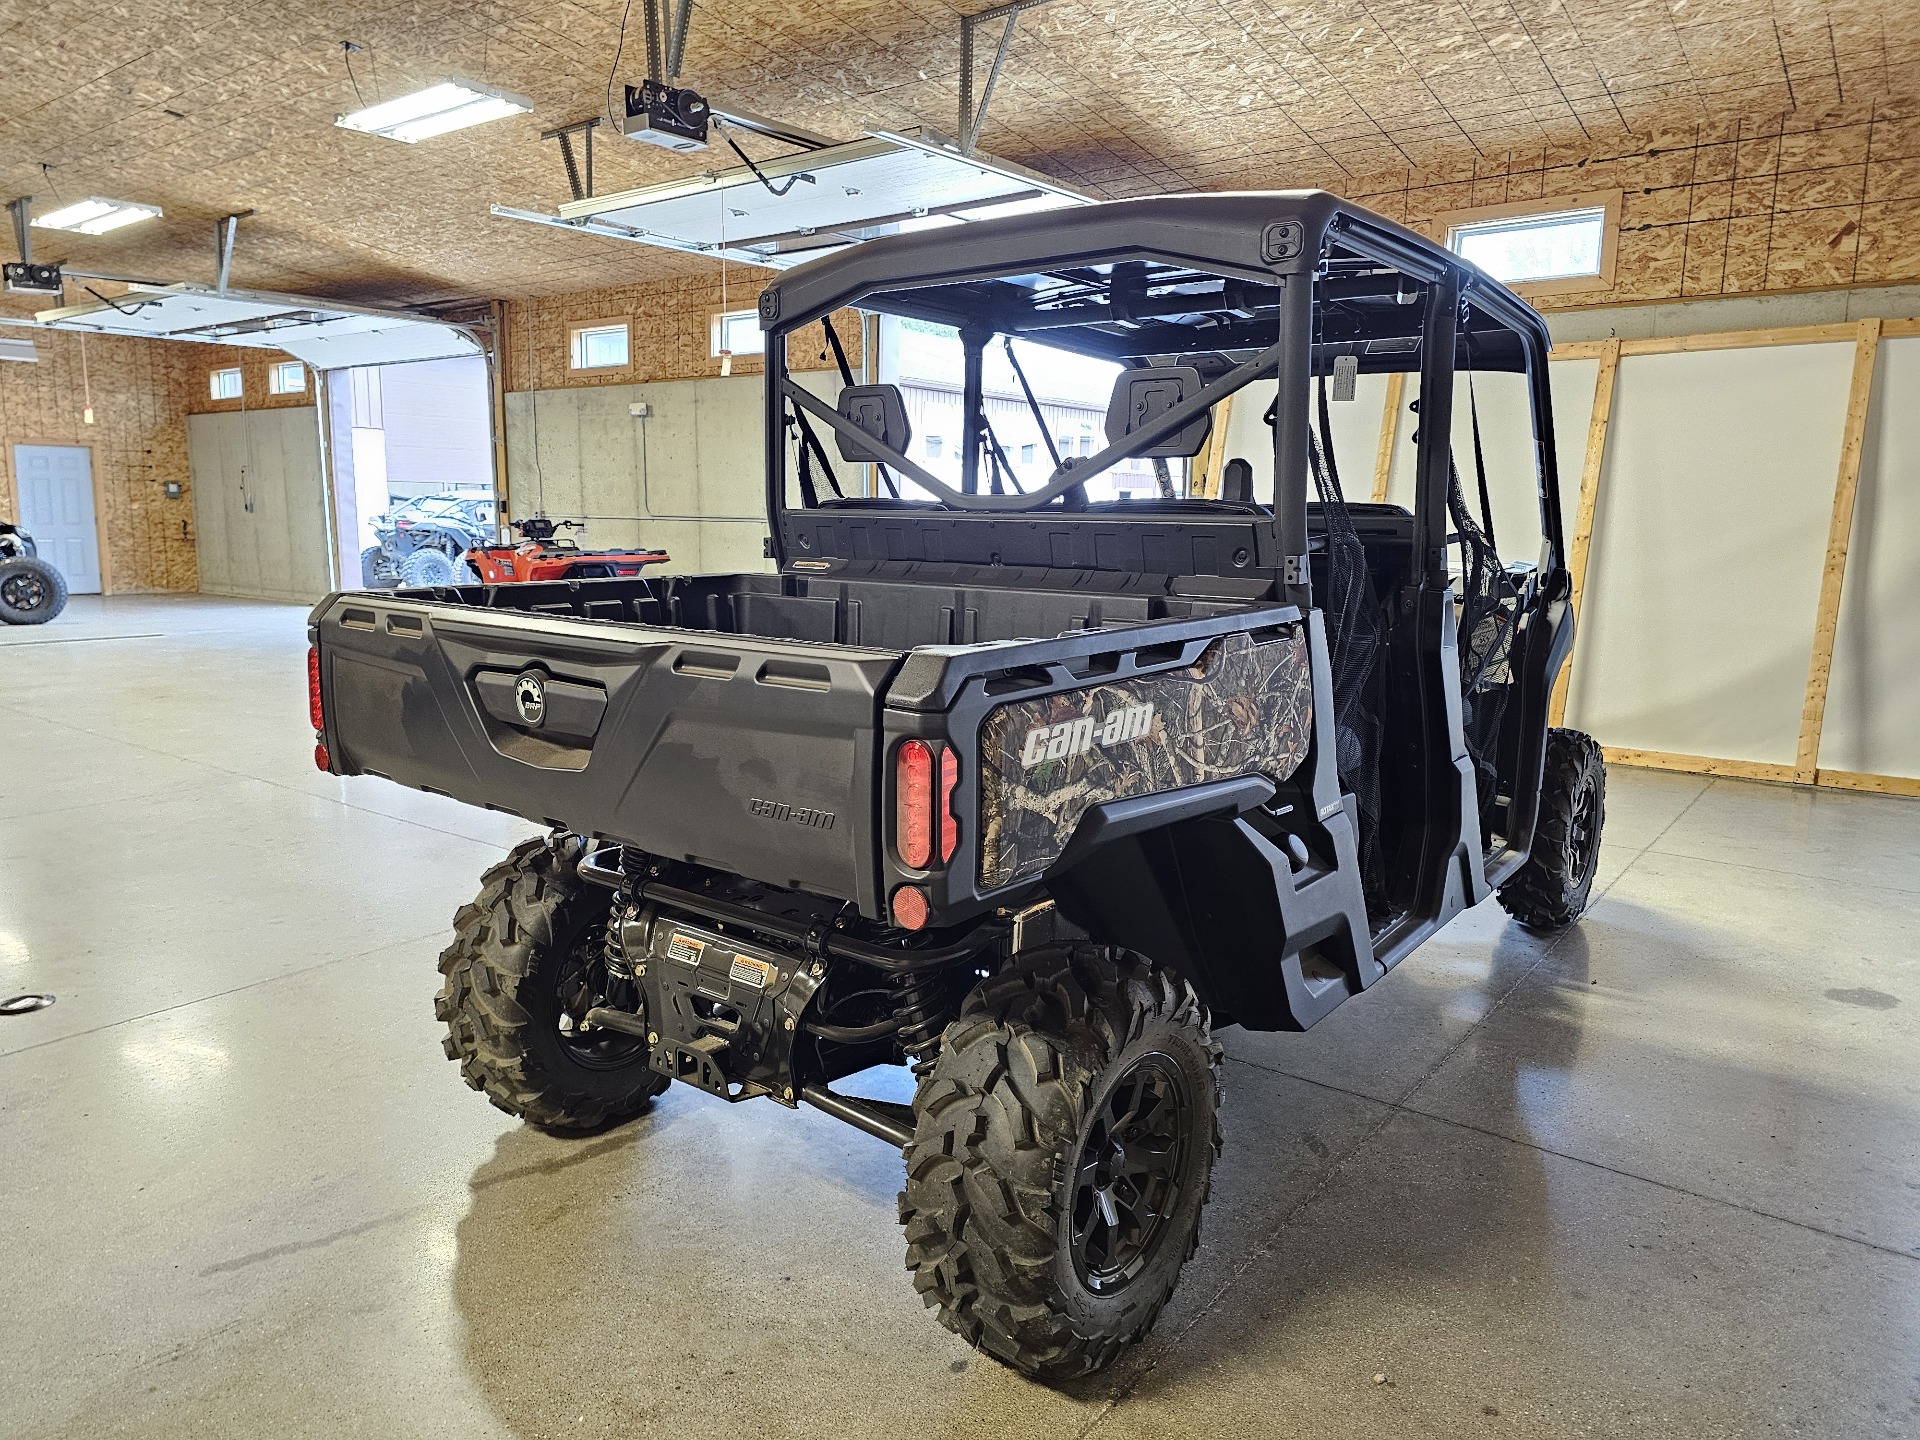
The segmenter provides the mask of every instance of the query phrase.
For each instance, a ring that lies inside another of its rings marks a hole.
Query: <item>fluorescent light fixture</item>
[[[337,126],[408,143],[509,116],[530,112],[533,105],[521,97],[455,82],[445,82],[413,94],[386,101],[337,118]]]
[[[159,207],[92,197],[72,204],[35,219],[31,223],[36,227],[92,235],[97,235],[148,219],[160,217],[164,212]]]

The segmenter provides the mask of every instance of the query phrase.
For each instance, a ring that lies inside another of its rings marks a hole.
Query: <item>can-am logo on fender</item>
[[[1155,707],[1150,703],[1116,708],[1102,723],[1089,716],[1033,729],[1027,733],[1021,755],[1022,768],[1030,769],[1044,762],[1077,756],[1090,750],[1096,744],[1106,749],[1145,737],[1151,729]]]

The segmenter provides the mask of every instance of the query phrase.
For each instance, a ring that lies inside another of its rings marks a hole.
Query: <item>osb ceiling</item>
[[[675,274],[708,263],[488,217],[489,202],[550,209],[568,196],[556,147],[537,133],[604,108],[624,10],[632,10],[616,84],[644,71],[643,7],[620,0],[410,0],[388,5],[262,0],[43,0],[0,21],[0,197],[32,192],[44,207],[92,194],[162,204],[166,218],[99,239],[36,231],[37,254],[87,268],[166,279],[211,279],[214,219],[244,209],[233,283],[358,299],[420,302],[465,295],[556,293]],[[1910,0],[1343,0],[1293,5],[1263,0],[1060,0],[1022,16],[981,146],[1110,197],[1171,190],[1394,183],[1408,172],[1553,145],[1627,147],[1653,133],[1729,118],[1869,111],[1910,86],[1920,66],[1920,9]],[[832,134],[919,124],[954,130],[959,66],[959,15],[988,7],[919,0],[695,0],[681,82]],[[409,146],[336,129],[335,115],[448,78],[469,78],[529,96],[534,114]],[[715,159],[678,156],[609,135],[596,146],[597,187],[602,193],[705,169]],[[350,78],[340,41],[363,46]]]

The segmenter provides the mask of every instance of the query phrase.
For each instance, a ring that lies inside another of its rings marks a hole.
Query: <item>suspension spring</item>
[[[896,1039],[915,1076],[923,1076],[932,1066],[937,1056],[946,1021],[948,977],[940,972],[908,972],[893,977],[894,1014],[898,1027]]]

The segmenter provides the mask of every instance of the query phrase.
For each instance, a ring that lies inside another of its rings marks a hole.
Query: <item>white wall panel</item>
[[[508,514],[517,519],[540,511],[557,518],[589,516],[585,543],[609,546],[655,545],[670,551],[673,561],[655,573],[713,573],[771,568],[761,553],[766,524],[762,391],[760,376],[736,377],[537,391],[507,395]],[[809,373],[799,378],[810,388],[830,397],[839,387],[830,373]],[[646,402],[650,412],[643,419],[629,413],[635,402]],[[823,443],[837,456],[831,435]]]
[[[1387,379],[1383,374],[1364,374],[1356,377],[1355,399],[1338,403],[1330,400],[1328,409],[1336,464],[1346,499],[1351,503],[1370,501]],[[1264,421],[1264,413],[1274,397],[1275,387],[1271,381],[1257,381],[1234,395],[1227,428],[1227,458],[1246,458],[1253,469],[1253,495],[1263,503],[1269,503],[1272,491],[1272,429]],[[1313,412],[1317,434],[1317,400]]]
[[[1853,356],[1852,344],[1813,344],[1627,357],[1620,362],[1606,463],[1602,477],[1566,722],[1613,746],[1784,764],[1794,760]]]
[[[1819,760],[1824,768],[1920,777],[1920,338],[1883,339],[1877,360]]]

